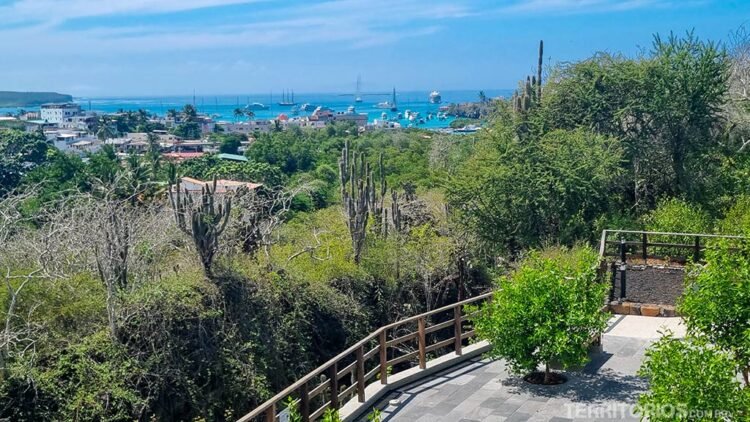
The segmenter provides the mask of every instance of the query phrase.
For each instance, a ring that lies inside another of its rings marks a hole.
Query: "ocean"
[[[281,93],[268,93],[270,94],[212,95],[181,96],[149,97],[75,97],[74,101],[80,104],[83,109],[107,113],[142,109],[164,116],[169,109],[180,109],[186,104],[194,104],[200,113],[211,115],[218,121],[236,121],[232,111],[237,108],[243,108],[248,104],[257,102],[269,106],[269,110],[254,110],[256,119],[272,119],[283,113],[292,118],[291,107],[277,105],[282,99]],[[337,111],[346,111],[352,105],[358,113],[366,113],[370,122],[381,119],[383,111],[390,118],[396,117],[396,113],[375,107],[379,102],[392,101],[392,92],[361,93],[362,103],[354,103],[354,94],[310,93],[294,94],[294,101],[300,106],[306,103],[316,106],[325,106]],[[396,100],[398,105],[398,112],[403,113],[407,110],[418,112],[426,119],[428,112],[436,113],[441,105],[478,101],[478,91],[442,91],[442,104],[432,104],[428,101],[430,92],[422,91],[413,91],[397,92]],[[433,119],[418,127],[434,129],[450,125],[451,119],[441,121]],[[508,89],[484,90],[487,97],[509,97],[513,91]],[[0,108],[0,115],[17,112],[18,108]],[[311,112],[299,111],[299,116],[308,116]],[[405,128],[409,123],[406,119],[400,122]],[[25,110],[33,110],[38,109],[31,107]]]

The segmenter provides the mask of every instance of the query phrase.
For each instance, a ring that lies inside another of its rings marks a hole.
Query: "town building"
[[[80,115],[81,111],[80,105],[73,103],[62,103],[60,104],[54,103],[52,104],[43,104],[40,109],[40,119],[44,122],[61,124],[62,123],[68,121],[74,117]]]
[[[262,186],[262,184],[221,179],[216,180],[216,193],[220,194],[230,192],[235,192],[241,188],[246,188],[249,190],[254,190]],[[180,180],[180,188],[183,192],[187,191],[190,194],[200,194],[206,185],[211,185],[214,181],[203,181],[198,179],[187,177],[182,177]]]
[[[273,127],[272,121],[268,120],[252,120],[252,121],[236,123],[222,122],[217,123],[217,126],[222,129],[226,133],[237,133],[251,136],[251,135],[259,133],[267,133],[271,131]]]

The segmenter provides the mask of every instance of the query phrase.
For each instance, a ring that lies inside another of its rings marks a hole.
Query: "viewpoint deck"
[[[569,381],[561,386],[540,386],[527,384],[518,377],[509,375],[502,361],[477,358],[396,390],[378,404],[384,421],[453,422],[517,421],[640,420],[630,412],[638,397],[647,387],[645,381],[636,375],[648,345],[660,336],[659,330],[669,329],[679,336],[685,335],[679,318],[656,318],[616,315],[610,320],[610,324],[602,339],[602,351],[592,354],[592,360],[582,371],[567,373]],[[400,404],[388,404],[396,398]]]

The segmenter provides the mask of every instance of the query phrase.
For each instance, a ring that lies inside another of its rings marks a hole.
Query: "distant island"
[[[72,102],[73,98],[71,95],[63,94],[52,92],[24,92],[0,91],[0,107],[32,107],[47,103],[55,103]]]

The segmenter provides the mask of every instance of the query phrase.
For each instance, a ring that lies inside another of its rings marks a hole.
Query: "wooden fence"
[[[600,255],[604,257],[611,256],[619,258],[620,262],[625,262],[629,259],[642,259],[646,265],[649,259],[670,260],[678,262],[685,262],[689,260],[696,262],[701,261],[707,244],[711,239],[746,239],[741,236],[683,233],[657,232],[622,230],[604,230],[601,237],[600,248]]]
[[[464,309],[465,305],[474,304],[487,300],[492,296],[491,292],[383,326],[291,385],[240,419],[240,422],[260,421],[276,422],[288,397],[294,399],[304,422],[317,420],[329,409],[340,409],[345,402],[356,397],[359,403],[366,402],[366,387],[376,382],[387,385],[389,376],[412,367],[415,362],[421,369],[425,369],[429,358],[446,351],[461,355],[464,341],[474,336],[474,329],[464,330],[464,324],[469,318]]]

